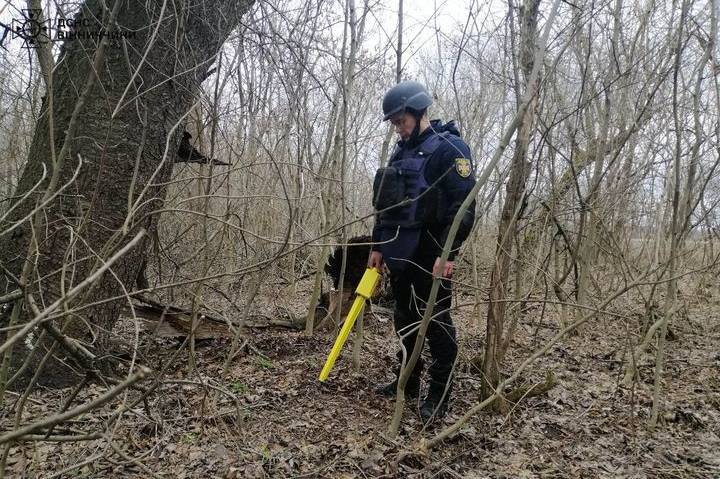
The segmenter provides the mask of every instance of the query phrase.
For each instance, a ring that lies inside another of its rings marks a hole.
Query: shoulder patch
[[[456,158],[455,161],[455,168],[457,172],[461,177],[465,178],[469,177],[472,172],[471,165],[469,160],[465,158]]]

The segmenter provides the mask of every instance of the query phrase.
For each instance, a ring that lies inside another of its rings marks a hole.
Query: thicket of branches
[[[149,372],[135,360],[105,369],[95,361],[128,338],[93,316],[98,301],[121,304],[104,314],[126,314],[134,291],[188,306],[197,316],[201,310],[227,319],[238,333],[227,356],[231,359],[248,312],[260,287],[277,281],[293,290],[301,279],[311,278],[314,289],[306,304],[311,312],[318,299],[323,263],[331,246],[368,232],[372,224],[370,194],[374,170],[386,160],[394,139],[378,113],[383,92],[399,78],[425,82],[435,99],[430,116],[457,120],[464,138],[472,149],[477,178],[477,224],[459,259],[467,279],[458,290],[475,300],[468,308],[489,326],[486,350],[476,352],[486,375],[484,401],[467,414],[495,403],[519,372],[500,374],[515,330],[530,304],[542,304],[543,314],[555,314],[561,327],[557,337],[522,364],[522,369],[567,334],[600,314],[621,315],[629,326],[631,346],[626,360],[625,383],[632,384],[640,356],[653,351],[656,367],[653,425],[662,406],[661,384],[665,338],[684,302],[678,296],[678,281],[690,275],[707,285],[717,272],[720,100],[716,0],[542,2],[533,0],[439,6],[437,14],[453,9],[453,27],[433,12],[425,18],[406,4],[399,23],[396,3],[383,1],[257,1],[231,25],[214,30],[218,49],[204,53],[206,74],[187,80],[188,105],[160,129],[166,106],[139,103],[148,92],[167,87],[167,80],[105,71],[96,83],[124,82],[131,87],[127,101],[93,88],[83,108],[103,101],[148,123],[127,142],[159,144],[148,171],[160,165],[164,146],[171,166],[159,176],[139,177],[112,237],[89,236],[82,215],[51,216],[68,232],[56,254],[68,268],[61,274],[44,269],[49,223],[45,211],[61,199],[93,192],[76,190],[72,182],[99,158],[75,156],[77,138],[69,138],[64,172],[32,150],[47,116],[48,84],[76,82],[75,99],[81,99],[85,70],[51,69],[49,61],[63,61],[58,45],[23,51],[14,44],[0,54],[0,249],[13,250],[17,230],[28,230],[29,260],[2,264],[2,390],[30,357],[57,356],[81,378],[108,380],[108,394],[115,394],[150,374],[153,385],[164,378],[162,370]],[[62,412],[41,420],[22,417],[23,401],[43,374],[40,367],[23,382],[21,401],[0,391],[0,402],[15,406],[16,429],[0,436],[6,446],[68,419]],[[192,134],[195,148],[230,165],[172,163],[183,128]],[[122,44],[108,44],[104,56],[128,55],[129,71],[141,70],[141,55],[162,48],[150,29],[129,54]],[[20,182],[29,157],[46,166],[45,181]],[[106,280],[127,251],[139,251],[123,280]],[[177,358],[193,364],[195,340],[190,334]],[[166,2],[149,2],[147,21],[162,17]],[[192,54],[207,38],[183,37]],[[98,43],[83,41],[89,59],[97,58]],[[638,305],[633,321],[624,309],[628,297]],[[57,4],[66,16],[75,15],[75,5]],[[433,445],[458,428],[454,425],[428,444]],[[93,260],[75,270],[81,255],[91,255]],[[148,60],[177,55],[170,48]],[[59,153],[67,130],[54,140]],[[153,192],[143,197],[137,193],[150,185]],[[63,96],[62,109],[76,106]],[[479,313],[490,299],[487,318]],[[204,0],[209,10],[221,2]],[[48,187],[65,189],[55,197]],[[54,115],[70,116],[56,106]],[[60,16],[53,6],[45,15]],[[154,226],[140,230],[150,217]],[[480,271],[492,270],[489,281]]]

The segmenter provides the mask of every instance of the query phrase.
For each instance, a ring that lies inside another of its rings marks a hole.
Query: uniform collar
[[[397,144],[400,148],[405,149],[415,148],[424,142],[424,141],[437,132],[442,131],[442,124],[440,120],[436,119],[430,121],[430,127],[427,128],[421,133],[416,137],[407,141],[403,140],[399,140]]]

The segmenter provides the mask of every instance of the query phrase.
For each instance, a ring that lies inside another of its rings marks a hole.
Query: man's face
[[[392,116],[389,120],[394,127],[396,132],[403,140],[407,140],[411,135],[415,127],[417,121],[414,116],[406,112],[402,112]]]

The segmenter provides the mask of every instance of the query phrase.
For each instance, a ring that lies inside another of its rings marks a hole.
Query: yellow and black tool
[[[364,305],[365,301],[371,297],[380,279],[380,274],[377,268],[368,268],[364,274],[355,292],[356,297],[331,351],[319,376],[321,382],[326,380],[350,333]]]

